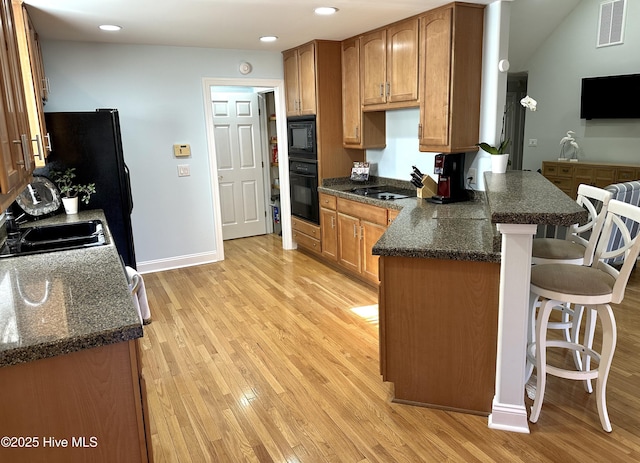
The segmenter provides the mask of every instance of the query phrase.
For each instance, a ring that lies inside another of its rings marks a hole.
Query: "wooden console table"
[[[543,176],[549,180],[561,190],[574,199],[577,197],[577,189],[580,184],[586,184],[596,186],[602,188],[614,183],[625,182],[640,179],[640,165],[613,164],[582,162],[558,161],[544,161],[542,167]]]

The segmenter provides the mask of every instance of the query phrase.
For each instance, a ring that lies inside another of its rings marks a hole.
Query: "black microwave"
[[[297,117],[291,117],[287,119],[287,129],[288,151],[289,157],[294,159],[317,160],[316,127],[316,116],[299,116]]]

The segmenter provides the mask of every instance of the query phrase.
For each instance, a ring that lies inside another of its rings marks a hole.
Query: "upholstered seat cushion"
[[[531,284],[544,289],[552,291],[570,294],[586,296],[598,296],[610,294],[612,292],[615,281],[614,277],[600,270],[590,267],[568,264],[548,264],[533,266],[531,270]]]
[[[578,259],[583,258],[585,253],[585,246],[564,239],[548,238],[537,238],[533,240],[532,249],[532,256],[534,257],[548,259],[563,259],[561,260]]]

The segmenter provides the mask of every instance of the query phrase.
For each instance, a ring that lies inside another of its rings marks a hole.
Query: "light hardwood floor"
[[[615,309],[619,330],[619,340],[608,387],[608,402],[613,431],[610,435],[601,430],[594,398],[577,382],[550,377],[539,423],[531,425],[531,434],[516,434],[487,429],[488,418],[391,403],[391,385],[381,381],[378,362],[377,290],[337,272],[299,251],[282,251],[279,237],[271,235],[225,242],[225,262],[144,275],[153,318],[142,339],[143,370],[147,383],[153,450],[156,462],[408,462],[473,461],[530,462],[640,462],[640,272],[634,272],[624,303]]]

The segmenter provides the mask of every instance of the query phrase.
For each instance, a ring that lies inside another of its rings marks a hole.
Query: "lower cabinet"
[[[0,448],[0,461],[23,462],[68,462],[73,461],[110,462],[152,462],[150,427],[144,379],[141,373],[141,359],[137,340],[131,340],[0,368],[0,389],[4,397],[0,404],[0,435],[22,437],[30,439],[31,447]]]
[[[367,280],[377,284],[379,280],[378,273],[378,256],[372,255],[372,248],[386,230],[388,218],[387,209],[341,198],[337,198],[338,246],[338,260],[339,264],[356,275],[363,277]]]
[[[338,260],[338,227],[336,207],[336,197],[324,194],[320,194],[320,221],[322,253],[323,257],[334,262]]]
[[[547,161],[542,162],[542,175],[568,195],[575,199],[577,196],[577,191],[580,184],[585,184],[603,188],[613,183],[626,182],[640,179],[640,165],[608,164],[591,163],[587,162]]]
[[[293,238],[296,243],[300,247],[319,255],[321,255],[320,226],[300,219],[296,217],[292,217],[292,222]]]

